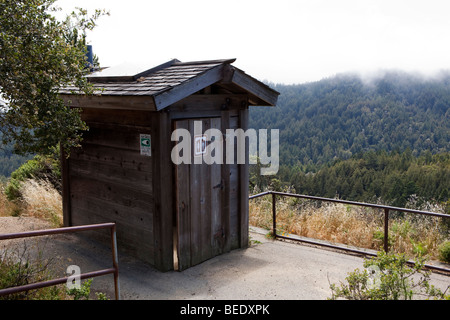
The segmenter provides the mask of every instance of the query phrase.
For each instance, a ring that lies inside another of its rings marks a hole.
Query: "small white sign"
[[[151,135],[149,134],[140,134],[140,154],[146,156],[151,156]]]
[[[206,135],[202,135],[200,136],[195,136],[194,143],[194,156],[200,156],[206,153],[206,149],[207,143]]]

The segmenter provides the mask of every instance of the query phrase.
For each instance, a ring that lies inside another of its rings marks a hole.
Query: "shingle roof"
[[[226,73],[224,67],[235,61],[235,59],[188,62],[183,63],[175,59],[156,67],[132,76],[102,76],[101,72],[88,76],[89,80],[97,90],[94,96],[106,96],[110,97],[131,96],[150,96],[153,98],[155,109],[160,110],[175,102],[208,86],[224,79]],[[68,86],[60,89],[60,94],[65,95],[79,95],[78,87],[73,86]],[[272,101],[276,101],[278,93],[266,86],[267,90],[271,91],[269,95],[275,95],[275,100],[271,96],[270,100],[262,98],[262,105],[273,105]],[[246,75],[244,80],[250,80],[263,86],[265,85],[248,76],[243,72],[233,67],[233,72],[239,72],[239,79],[242,79],[242,75]]]
[[[165,64],[133,76],[121,76],[113,77],[109,76],[103,77],[101,74],[88,77],[96,89],[100,89],[97,94],[104,95],[154,95],[170,89],[171,88],[177,86],[190,79],[200,75],[205,72],[232,60],[223,60],[199,62],[183,63],[177,60],[173,60]],[[68,86],[60,90],[60,94],[68,94],[77,92],[78,88],[74,86]]]

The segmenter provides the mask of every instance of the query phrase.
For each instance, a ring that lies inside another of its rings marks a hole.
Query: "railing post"
[[[117,244],[116,229],[116,225],[114,224],[111,228],[111,244],[112,250],[113,266],[115,271],[114,274],[115,295],[115,300],[120,300],[120,289],[119,280],[118,261]]]
[[[388,241],[389,237],[388,236],[388,231],[389,213],[389,209],[387,208],[385,208],[384,213],[385,211],[384,218],[384,250],[386,254],[388,251],[389,244]]]
[[[272,193],[272,205],[273,223],[273,237],[275,238],[277,237],[276,226],[276,194],[274,193]]]

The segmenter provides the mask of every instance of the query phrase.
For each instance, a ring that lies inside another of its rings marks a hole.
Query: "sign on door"
[[[200,156],[206,153],[207,139],[205,135],[200,135],[202,136],[195,136],[194,143],[194,156]]]

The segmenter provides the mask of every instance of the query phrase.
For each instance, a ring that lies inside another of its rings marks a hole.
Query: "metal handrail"
[[[85,279],[110,274],[114,274],[115,294],[115,299],[120,300],[119,274],[118,267],[117,241],[116,234],[116,223],[104,223],[102,224],[98,224],[79,226],[49,229],[7,234],[0,234],[0,241],[20,238],[24,238],[49,235],[69,233],[107,228],[111,229],[111,246],[113,263],[113,267],[111,268],[85,273],[79,275],[80,279]],[[2,296],[24,291],[32,290],[64,283],[66,283],[70,277],[65,277],[56,279],[19,286],[3,289],[0,290],[0,296]]]
[[[384,251],[387,253],[389,249],[388,238],[389,211],[398,211],[444,218],[450,218],[450,215],[440,213],[403,208],[391,206],[367,203],[344,200],[297,194],[273,191],[268,191],[249,196],[249,199],[253,199],[268,195],[272,195],[272,212],[273,234],[274,239],[279,238],[303,242],[315,245],[323,246],[355,253],[372,256],[378,256],[375,254],[354,248],[350,248],[317,241],[310,239],[299,239],[277,234],[276,219],[276,196],[286,196],[311,200],[324,201],[367,207],[375,208],[384,210],[384,239],[383,243]],[[431,265],[424,264],[427,268],[448,273],[450,269]]]
[[[334,198],[328,198],[313,196],[296,194],[272,191],[265,192],[250,196],[249,199],[251,199],[271,194],[301,198],[312,200],[327,201],[331,202],[347,204],[361,206],[398,211],[428,215],[439,217],[448,218],[450,217],[450,215],[439,213],[418,210],[391,206],[376,204],[367,203],[336,199]]]

